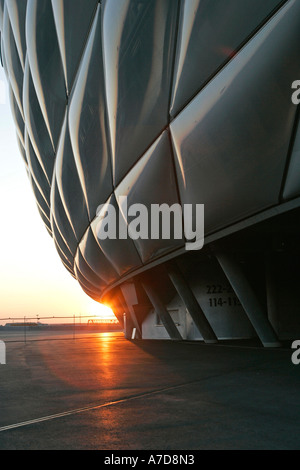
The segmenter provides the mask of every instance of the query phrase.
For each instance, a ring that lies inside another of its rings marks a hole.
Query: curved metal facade
[[[17,137],[41,216],[63,263],[88,295],[99,300],[121,281],[177,255],[184,256],[184,240],[98,240],[96,230],[99,220],[95,211],[100,204],[111,202],[119,212],[120,196],[127,196],[129,203],[205,204],[205,235],[208,241],[212,235],[217,239],[220,231],[300,196],[300,155],[297,145],[299,138],[297,107],[291,101],[291,83],[300,77],[300,1],[258,0],[85,0],[1,0],[1,46],[2,60],[9,83],[11,106],[17,130]]]

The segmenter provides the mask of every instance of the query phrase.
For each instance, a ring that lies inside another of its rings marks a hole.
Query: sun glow
[[[89,305],[89,312],[92,316],[96,316],[100,319],[106,320],[112,320],[116,319],[116,318],[112,310],[109,306],[105,305],[91,299],[91,303]]]

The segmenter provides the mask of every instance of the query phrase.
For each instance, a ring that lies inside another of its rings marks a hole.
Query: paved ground
[[[265,449],[300,449],[300,367],[291,363],[291,348],[268,350],[262,348],[236,347],[198,343],[157,341],[126,341],[121,333],[103,334],[83,336],[35,341],[21,342],[7,342],[7,365],[0,365],[0,449],[61,449],[144,450]]]

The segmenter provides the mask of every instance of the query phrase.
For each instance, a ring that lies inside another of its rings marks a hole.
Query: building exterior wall
[[[195,297],[218,338],[252,337],[256,320],[264,324],[263,331],[268,330],[263,317],[286,336],[298,318],[287,319],[282,312],[286,305],[300,305],[290,293],[294,284],[283,279],[280,267],[264,286],[270,297],[261,307],[268,313],[252,312],[259,292],[252,295],[245,277],[240,290],[228,285],[227,273],[218,271],[209,262],[212,244],[220,244],[230,236],[300,207],[300,189],[299,116],[296,105],[291,100],[293,82],[300,78],[300,3],[294,0],[227,0],[225,9],[223,1],[163,0],[0,0],[1,57],[9,85],[12,112],[15,120],[18,143],[42,220],[53,241],[63,264],[88,295],[98,301],[110,300],[121,323],[125,311],[130,325],[146,337],[157,335],[168,337],[178,328],[183,339],[201,339],[185,306],[180,309],[180,325],[174,329],[167,312],[160,312],[166,323],[155,328],[157,311],[151,315],[151,278],[148,293],[141,286],[138,299],[124,298],[122,287],[125,282],[139,282],[145,272],[154,277],[155,269],[173,258],[184,269],[185,239],[99,239],[98,234],[103,220],[97,209],[106,203],[114,207],[121,223],[128,228],[129,216],[123,212],[122,197],[126,196],[130,205],[139,203],[149,208],[152,204],[205,204],[205,246],[203,258],[196,257],[200,267],[208,266],[204,275],[184,273]],[[267,226],[256,246],[256,255],[265,258],[273,239]],[[246,289],[252,302],[241,307],[240,301]],[[299,233],[298,213],[294,214],[292,231]],[[163,288],[158,286],[155,291],[161,300],[166,296]],[[162,302],[169,308],[177,292]],[[229,261],[229,266],[239,273],[241,265]],[[250,231],[245,254],[253,247]],[[264,344],[275,344],[274,334],[269,332],[272,338]],[[214,292],[214,286],[221,286],[222,292]],[[252,277],[261,272],[250,269]],[[280,232],[278,221],[279,238],[287,234]],[[273,325],[275,316],[280,323]],[[280,292],[275,299],[274,289]]]

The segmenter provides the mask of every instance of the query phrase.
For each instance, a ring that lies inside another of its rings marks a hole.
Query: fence
[[[5,342],[12,342],[21,341],[25,343],[28,341],[46,339],[59,339],[63,338],[74,339],[77,337],[82,337],[87,334],[103,332],[123,331],[117,319],[102,319],[95,315],[75,315],[71,316],[55,316],[41,317],[37,316],[33,317],[23,317],[11,318],[13,317],[0,318],[0,323],[7,322],[0,327],[0,340],[5,340]]]

